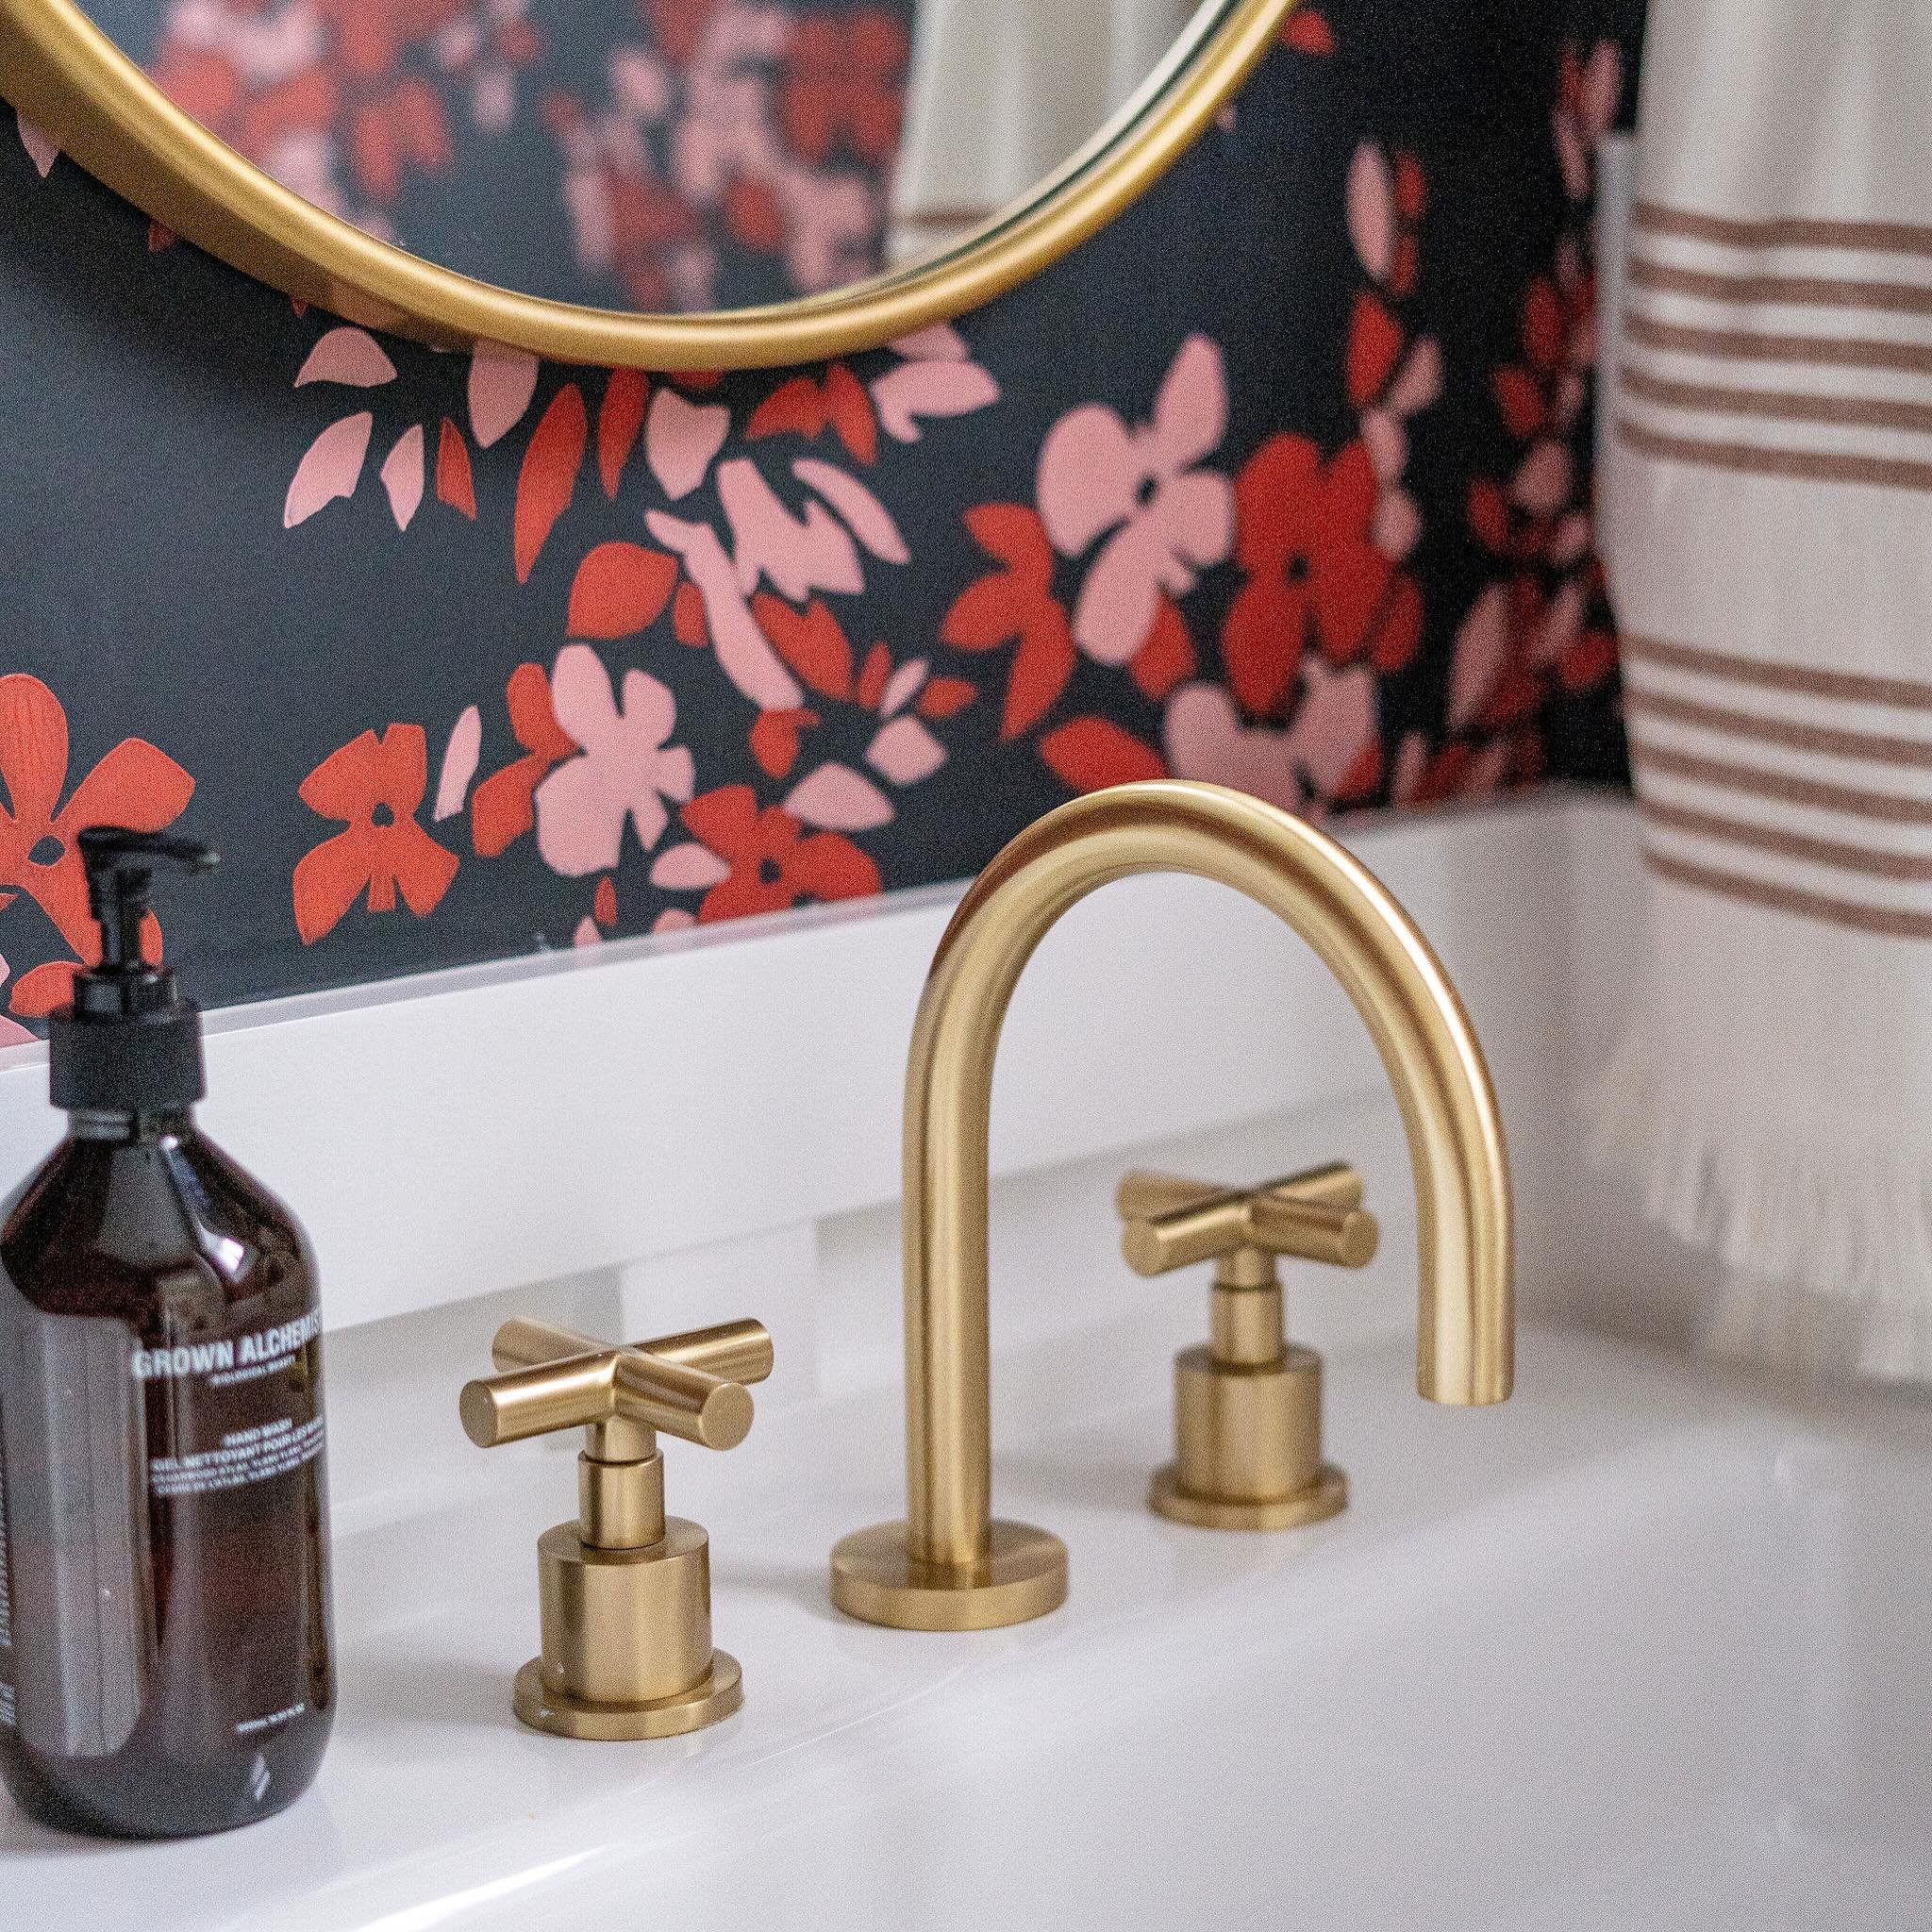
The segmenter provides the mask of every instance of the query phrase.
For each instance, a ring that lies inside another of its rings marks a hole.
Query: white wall
[[[390,1517],[437,1485],[474,1482],[478,1462],[455,1426],[455,1391],[486,1365],[489,1334],[514,1308],[626,1337],[751,1314],[773,1328],[780,1362],[765,1407],[875,1386],[900,1374],[896,1204],[903,1058],[923,974],[958,892],[941,889],[691,940],[651,941],[236,1009],[210,1020],[208,1127],[292,1204],[317,1241],[328,1317],[336,1503],[353,1518]],[[1358,1162],[1385,1230],[1381,1255],[1362,1275],[1294,1271],[1291,1327],[1322,1346],[1413,1322],[1414,1205],[1398,1115],[1359,1021],[1307,947],[1257,908],[1216,886],[1171,876],[1124,881],[1077,907],[1043,942],[1016,996],[1000,1054],[994,1117],[994,1332],[1002,1350],[1036,1350],[1055,1370],[1000,1393],[995,1420],[1024,1421],[1032,1404],[1115,1400],[1121,1374],[1164,1388],[1166,1362],[1056,1360],[1056,1343],[1137,1298],[1171,1306],[1176,1347],[1204,1333],[1200,1273],[1142,1284],[1119,1260],[1110,1192],[1125,1167],[1152,1163],[1240,1181],[1341,1156]],[[1629,806],[1618,798],[1557,791],[1519,804],[1357,824],[1347,838],[1435,941],[1483,1038],[1501,1094],[1520,1207],[1519,1273],[1524,1309],[1662,1335],[1682,1322],[1686,1258],[1642,1229],[1625,1192],[1589,1167],[1576,1102],[1627,993],[1640,904]],[[42,1048],[0,1053],[0,1173],[23,1173],[55,1134]],[[420,1391],[441,1378],[450,1402],[425,1409]]]

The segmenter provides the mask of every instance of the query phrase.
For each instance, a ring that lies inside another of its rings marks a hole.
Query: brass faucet
[[[1163,779],[1116,787],[1074,800],[1024,829],[996,857],[964,897],[939,946],[920,1006],[909,1054],[905,1108],[904,1241],[908,1518],[844,1537],[831,1554],[833,1602],[852,1616],[899,1628],[960,1631],[1014,1624],[1056,1609],[1067,1589],[1066,1546],[1046,1530],[991,1519],[988,1269],[988,1145],[992,1074],[1000,1026],[1016,983],[1038,942],[1069,907],[1108,881],[1146,872],[1180,872],[1224,882],[1275,912],[1309,943],[1348,991],[1381,1054],[1407,1126],[1419,1206],[1419,1391],[1441,1403],[1467,1405],[1505,1400],[1512,1379],[1511,1211],[1502,1126],[1482,1053],[1454,989],[1426,941],[1380,882],[1328,837],[1278,808],[1220,787]]]
[[[511,1706],[525,1724],[565,1737],[604,1740],[665,1738],[719,1722],[741,1705],[741,1666],[711,1642],[708,1540],[702,1525],[665,1514],[660,1430],[720,1451],[737,1447],[752,1427],[753,1403],[743,1384],[765,1380],[774,1364],[770,1335],[750,1319],[626,1346],[612,1346],[547,1324],[519,1317],[501,1325],[491,1345],[498,1374],[465,1385],[458,1407],[465,1431],[479,1447],[490,1448],[579,1425],[587,1431],[578,1464],[579,1518],[546,1530],[538,1543],[541,1649],[515,1676]]]

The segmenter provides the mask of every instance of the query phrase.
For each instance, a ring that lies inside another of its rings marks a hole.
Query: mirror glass
[[[944,245],[1017,202],[1094,134],[1201,15],[1220,15],[1227,0],[81,0],[88,13],[181,108],[282,183],[318,206],[440,265],[514,291],[600,308],[659,312],[730,310],[835,290]]]

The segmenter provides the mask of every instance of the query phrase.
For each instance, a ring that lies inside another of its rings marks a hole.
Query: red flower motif
[[[75,838],[88,824],[117,824],[150,832],[170,825],[185,808],[195,786],[189,774],[154,745],[131,737],[117,743],[77,784],[64,808],[58,805],[69,769],[69,727],[60,701],[45,684],[29,675],[0,675],[0,779],[4,779],[11,813],[0,808],[0,885],[27,891],[82,961],[91,963],[100,956],[99,928],[89,912],[85,872]],[[14,984],[9,1003],[14,1010],[38,1017],[66,1001],[75,960],[36,966]]]
[[[940,635],[953,648],[973,652],[990,651],[1018,641],[1011,665],[1001,726],[1001,740],[1010,741],[1041,720],[1063,693],[1075,667],[1076,654],[1068,610],[1051,592],[1055,553],[1040,513],[1024,506],[994,503],[977,506],[965,512],[964,522],[980,548],[1006,567],[968,584],[942,618]]]
[[[617,174],[608,170],[615,261],[632,300],[639,308],[662,309],[673,305],[675,290],[659,258],[675,245],[697,238],[702,226],[697,211],[670,186],[648,177]]]
[[[1473,716],[1479,729],[1519,732],[1559,690],[1576,694],[1599,689],[1615,675],[1615,650],[1600,565],[1593,553],[1591,475],[1578,443],[1595,354],[1595,280],[1585,224],[1574,219],[1557,244],[1551,268],[1529,278],[1523,300],[1520,361],[1495,370],[1491,386],[1503,423],[1523,448],[1507,478],[1477,477],[1469,484],[1466,515],[1477,541],[1513,568],[1491,593],[1507,620],[1507,653],[1491,675],[1487,697]],[[1572,50],[1565,54],[1564,98],[1556,117],[1559,150],[1589,123],[1589,142],[1616,109],[1620,73],[1613,47],[1600,46],[1585,72]],[[1508,766],[1509,782],[1524,782],[1540,769],[1541,744],[1525,740]],[[1586,171],[1577,196],[1588,189],[1588,142],[1580,156],[1563,155],[1566,172]]]
[[[1525,441],[1546,433],[1565,436],[1574,427],[1587,396],[1583,374],[1592,366],[1595,353],[1595,276],[1573,246],[1560,250],[1556,275],[1534,275],[1525,291],[1522,329],[1524,362],[1498,369],[1491,380],[1495,397],[1511,435]]]
[[[785,209],[773,187],[764,181],[740,175],[726,190],[723,206],[725,228],[741,246],[758,253],[775,254],[784,247],[789,230]]]
[[[431,85],[418,76],[409,76],[375,89],[351,110],[348,125],[348,150],[363,191],[378,203],[391,204],[401,192],[405,168],[411,165],[429,175],[445,175],[451,170],[454,158],[452,139],[441,102]]]
[[[553,767],[580,749],[556,719],[548,679],[540,664],[525,662],[511,674],[505,694],[512,733],[525,754],[479,782],[471,799],[472,842],[478,856],[495,858],[535,824],[534,791]]]
[[[1323,14],[1316,8],[1304,4],[1294,8],[1280,29],[1280,41],[1296,51],[1312,56],[1330,56],[1336,51],[1336,41],[1332,28]]]
[[[875,460],[877,449],[877,421],[866,390],[845,364],[836,362],[827,367],[822,383],[806,375],[789,379],[759,404],[747,420],[743,435],[750,441],[787,432],[815,440],[829,425],[853,457],[869,465]]]
[[[876,894],[882,886],[875,862],[850,840],[837,833],[806,833],[800,821],[778,807],[760,808],[750,786],[727,786],[700,796],[682,808],[682,821],[698,841],[729,868],[728,875],[710,887],[699,909],[700,921],[710,922],[787,909],[802,900],[833,901]]]
[[[669,59],[680,66],[687,66],[696,58],[706,30],[720,0],[647,0],[646,9],[655,42]]]
[[[263,166],[297,144],[347,158],[361,192],[379,204],[394,202],[411,167],[436,175],[448,173],[454,161],[451,129],[436,83],[404,67],[412,53],[423,54],[465,12],[464,0],[323,0],[314,9],[318,33],[307,62],[261,78],[246,53],[247,21],[216,22],[216,43],[203,45],[196,34],[171,24],[164,31],[150,71],[164,93],[228,143]],[[525,22],[508,21],[477,36],[475,53],[446,70],[453,80],[480,59],[509,68],[529,63],[541,50],[541,40]]]
[[[1038,746],[1044,761],[1068,787],[1077,792],[1093,791],[1123,783],[1166,776],[1169,769],[1161,754],[1109,720],[1094,716],[1076,717],[1042,735]]]
[[[1413,588],[1371,539],[1378,486],[1368,451],[1356,441],[1325,463],[1309,439],[1279,433],[1262,445],[1243,467],[1235,483],[1237,516],[1236,558],[1248,578],[1230,608],[1223,631],[1223,655],[1229,684],[1246,709],[1258,716],[1275,712],[1292,691],[1304,649],[1311,642],[1334,665],[1346,665],[1374,645],[1378,669],[1393,669],[1412,654],[1419,637],[1420,606]]]
[[[1407,339],[1401,326],[1375,296],[1364,290],[1357,297],[1344,356],[1344,379],[1349,401],[1356,408],[1363,408],[1379,396],[1394,374]]]
[[[843,21],[821,14],[801,20],[790,43],[779,100],[780,120],[791,147],[811,162],[824,162],[841,144],[864,160],[884,165],[898,149],[909,41],[903,24],[883,11],[864,8]]]
[[[366,888],[370,912],[393,911],[398,890],[415,916],[425,917],[441,900],[458,868],[458,857],[436,842],[416,821],[427,785],[426,741],[421,725],[392,723],[379,738],[370,729],[323,760],[303,782],[297,795],[319,816],[346,823],[348,828],[310,850],[295,866],[292,881],[294,914],[303,943],[313,943],[332,930]]]

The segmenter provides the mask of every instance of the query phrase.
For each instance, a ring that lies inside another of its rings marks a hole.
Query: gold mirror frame
[[[1147,190],[1191,145],[1266,52],[1296,0],[1226,0],[1219,14],[1204,10],[1120,111],[1026,199],[930,255],[837,291],[761,308],[678,316],[603,309],[523,295],[448,270],[367,234],[290,192],[174,105],[73,0],[0,0],[0,89],[88,172],[167,227],[251,275],[340,317],[451,348],[495,341],[564,362],[668,370],[762,367],[811,362],[877,345],[969,310],[1017,286],[1092,234]]]

